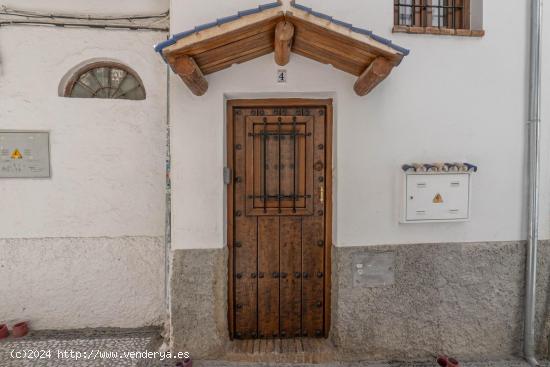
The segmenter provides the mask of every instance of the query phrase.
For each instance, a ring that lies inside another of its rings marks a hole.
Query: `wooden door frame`
[[[325,221],[324,225],[325,245],[325,258],[324,271],[325,275],[324,292],[324,337],[328,338],[331,322],[332,248],[333,242],[332,233],[333,189],[332,185],[333,155],[333,102],[332,98],[327,99],[281,98],[271,99],[232,99],[226,101],[227,112],[226,131],[227,153],[226,166],[234,173],[234,163],[233,134],[234,124],[233,117],[235,108],[272,107],[325,107],[326,113],[325,140],[326,144],[325,185]],[[231,340],[233,340],[234,319],[232,311],[234,307],[233,250],[234,224],[233,220],[234,200],[234,184],[232,176],[231,181],[227,186],[227,227],[228,267],[227,313],[229,334]]]

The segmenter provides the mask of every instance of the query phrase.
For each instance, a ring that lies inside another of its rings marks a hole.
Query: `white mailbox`
[[[470,217],[470,188],[471,174],[468,172],[463,172],[445,173],[442,172],[438,173],[405,173],[403,212],[402,223],[429,222],[440,222],[467,221]]]

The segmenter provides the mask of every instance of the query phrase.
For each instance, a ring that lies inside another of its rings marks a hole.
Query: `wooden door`
[[[228,243],[230,251],[228,313],[230,334],[232,338],[245,339],[257,338],[314,337],[327,336],[330,323],[331,177],[331,149],[332,105],[330,100],[235,100],[228,102],[228,164],[232,171],[232,182],[228,188]]]

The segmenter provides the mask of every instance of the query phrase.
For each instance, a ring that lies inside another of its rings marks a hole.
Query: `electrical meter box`
[[[471,174],[467,172],[447,173],[408,173],[404,174],[404,195],[402,215],[401,223],[469,221],[470,217]]]

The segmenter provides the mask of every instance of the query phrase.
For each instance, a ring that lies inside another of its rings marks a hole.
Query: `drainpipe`
[[[166,71],[166,122],[166,143],[165,147],[166,151],[165,170],[165,237],[164,260],[165,271],[164,272],[165,279],[164,296],[165,307],[168,313],[170,313],[170,274],[171,268],[170,264],[171,260],[171,163],[170,118],[170,69],[167,64]]]
[[[535,306],[537,261],[539,211],[540,152],[541,95],[541,47],[542,25],[542,0],[531,0],[530,35],[530,72],[528,133],[529,157],[528,200],[529,204],[528,221],[528,241],[527,246],[525,304],[524,335],[524,357],[532,367],[539,365],[535,357]]]

